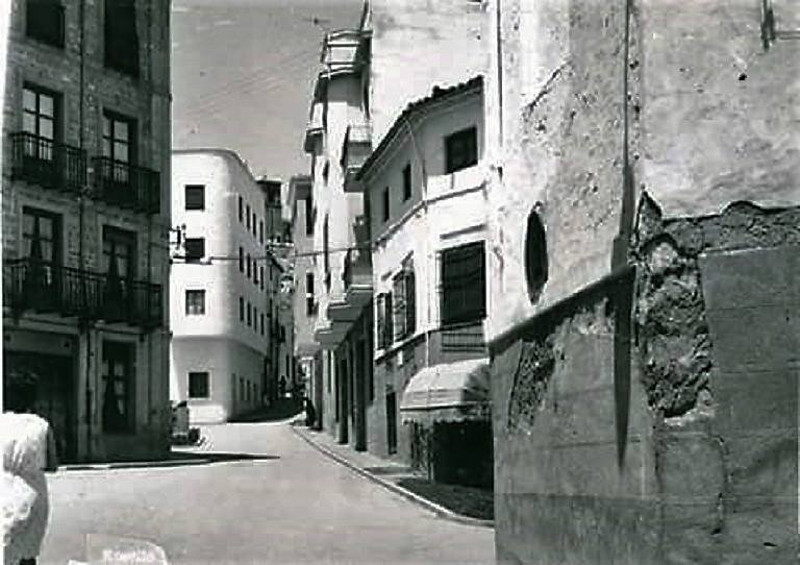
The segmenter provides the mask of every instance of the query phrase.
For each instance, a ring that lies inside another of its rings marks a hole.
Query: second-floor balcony
[[[163,294],[161,285],[119,277],[113,274],[106,274],[57,265],[32,258],[5,261],[3,265],[3,281],[4,303],[15,317],[27,311],[42,314],[55,314],[65,317],[76,317],[85,321],[103,320],[108,323],[121,323],[149,329],[163,325]]]
[[[160,178],[159,173],[150,169],[115,160],[105,157],[96,157],[94,161],[95,173],[95,196],[106,203],[140,212],[151,214],[157,214],[160,210]]]
[[[78,194],[87,183],[87,162],[86,151],[26,132],[18,132],[11,135],[12,145],[12,178],[38,185],[44,188]]]

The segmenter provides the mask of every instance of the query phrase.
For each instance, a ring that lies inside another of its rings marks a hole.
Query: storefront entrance
[[[50,355],[37,353],[5,351],[3,363],[4,385],[4,397],[8,392],[9,379],[29,377],[36,382],[36,397],[34,411],[49,422],[54,432],[59,461],[61,463],[75,462],[77,457],[76,435],[77,421],[75,410],[76,401],[74,360],[70,356]]]

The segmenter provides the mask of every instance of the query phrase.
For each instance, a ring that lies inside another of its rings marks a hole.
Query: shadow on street
[[[230,423],[245,423],[266,422],[283,421],[301,415],[303,411],[303,401],[289,398],[282,398],[273,402],[270,406],[244,415],[238,416],[229,420]]]
[[[278,460],[280,456],[272,455],[263,455],[248,453],[218,452],[198,451],[185,451],[173,449],[170,456],[170,462],[176,465],[202,465],[226,462],[261,461],[272,460]]]

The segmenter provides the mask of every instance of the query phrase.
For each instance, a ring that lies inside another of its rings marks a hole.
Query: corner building
[[[168,382],[168,232],[170,225],[170,58],[169,2],[161,0],[77,2],[13,0],[11,6],[3,128],[3,318],[4,384],[18,378],[33,378],[37,387],[36,411],[49,420],[55,432],[58,454],[63,462],[162,458],[168,454],[170,421]]]
[[[795,2],[669,2],[661,0],[538,2],[490,0],[492,57],[486,84],[487,161],[490,169],[489,312],[487,327],[492,359],[497,558],[501,564],[604,563],[796,563],[798,552],[798,319],[800,166],[797,125],[800,19]]]
[[[191,423],[219,423],[262,406],[265,393],[270,389],[267,359],[271,337],[268,309],[271,303],[268,259],[265,250],[267,239],[264,212],[265,192],[236,153],[221,149],[188,149],[173,152],[173,212],[175,221],[183,233],[181,246],[174,259],[171,293],[173,334],[171,358],[171,398],[176,401],[187,401]]]
[[[486,238],[487,194],[482,160],[484,140],[482,76],[448,88],[434,88],[431,94],[409,105],[359,170],[348,190],[363,190],[371,229],[372,285],[375,294],[374,377],[369,386],[368,432],[370,451],[407,462],[435,481],[492,488],[492,439],[488,360],[483,327],[486,314]]]

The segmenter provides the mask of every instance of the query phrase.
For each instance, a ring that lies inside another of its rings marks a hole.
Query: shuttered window
[[[485,285],[485,254],[483,241],[445,250],[441,254],[441,281],[440,294],[441,320],[443,325],[482,320],[486,314]]]

